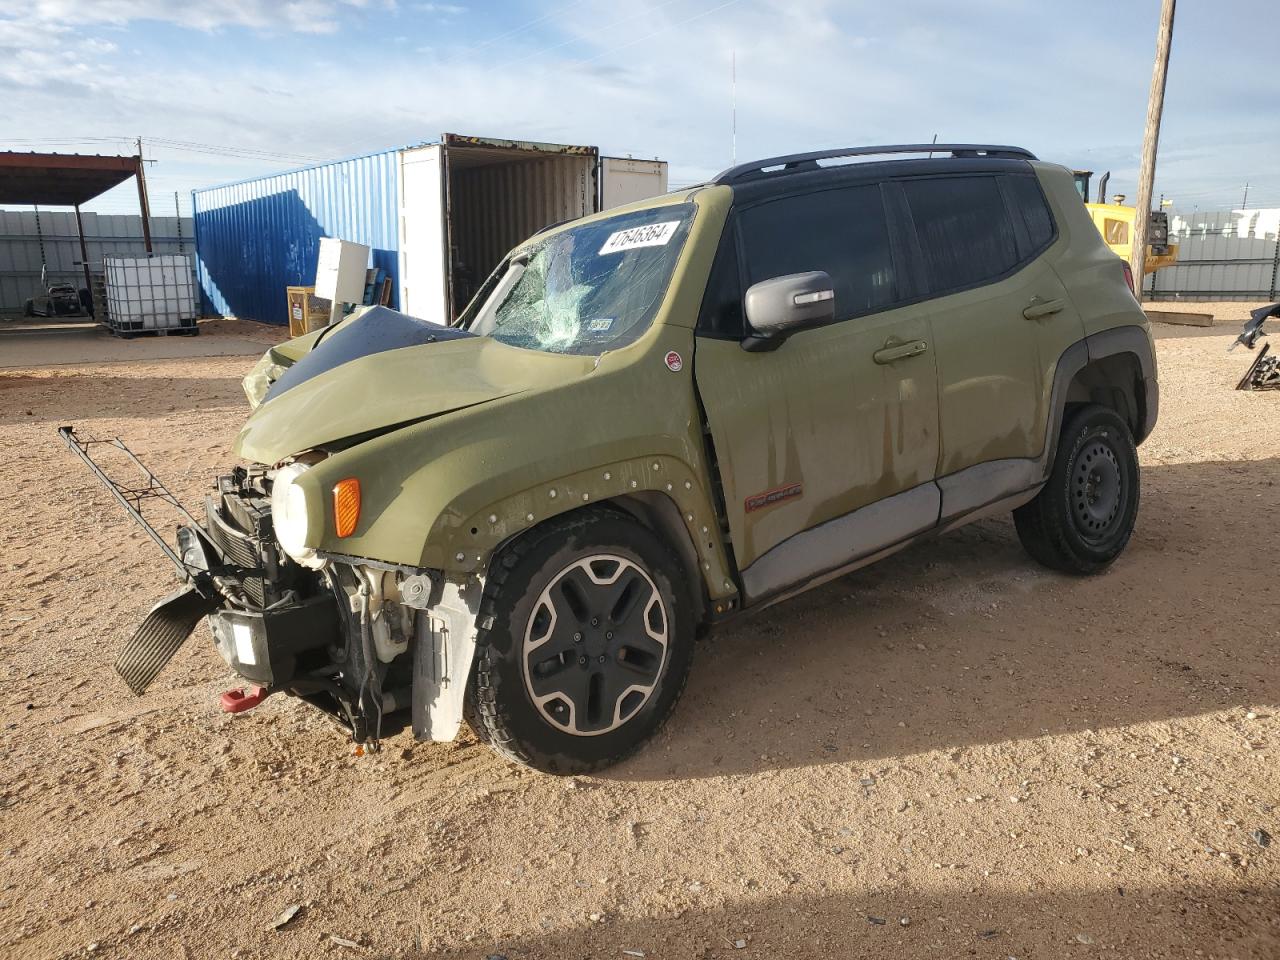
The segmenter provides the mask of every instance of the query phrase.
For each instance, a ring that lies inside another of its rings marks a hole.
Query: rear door
[[[938,456],[936,372],[927,323],[917,308],[894,308],[904,297],[879,184],[847,186],[770,199],[737,210],[726,229],[707,293],[695,354],[695,378],[708,419],[722,483],[730,536],[749,600],[772,594],[935,525],[939,495],[932,482]],[[745,331],[741,298],[749,285],[786,274],[825,270],[833,279],[837,323],[797,333],[773,352],[748,352],[739,345]]]
[[[1054,370],[1064,347],[1084,335],[1080,318],[1046,254],[1056,240],[1053,222],[1033,173],[1022,176],[993,173],[919,177],[899,181],[911,221],[920,271],[929,299],[921,305],[929,320],[936,350],[939,385],[941,449],[936,474],[943,478],[979,464],[1012,461],[1009,483],[1025,488],[1034,482],[1031,463],[1044,451]],[[989,488],[974,488],[973,496],[994,498],[1005,491]],[[944,515],[955,513],[944,504]]]

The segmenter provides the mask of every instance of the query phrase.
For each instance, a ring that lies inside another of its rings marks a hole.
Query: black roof
[[[1036,156],[1026,149],[1014,146],[975,144],[913,144],[897,145],[860,146],[772,157],[737,165],[722,172],[712,179],[709,183],[733,185],[764,178],[823,169],[817,161],[858,157],[868,157],[901,154],[947,155],[957,159],[999,159],[1036,160]]]

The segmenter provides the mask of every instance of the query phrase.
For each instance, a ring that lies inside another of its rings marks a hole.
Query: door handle
[[[1067,306],[1064,299],[1055,299],[1044,301],[1037,297],[1033,299],[1023,311],[1023,316],[1029,320],[1035,320],[1061,312]]]
[[[897,360],[921,355],[928,351],[928,343],[924,340],[916,340],[904,343],[887,345],[883,348],[874,352],[873,359],[877,364],[887,364]]]

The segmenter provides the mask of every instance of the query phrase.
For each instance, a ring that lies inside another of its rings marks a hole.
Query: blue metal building
[[[193,191],[194,228],[197,252],[196,271],[205,314],[233,316],[276,324],[287,324],[286,286],[314,284],[320,237],[335,237],[368,245],[371,249],[371,266],[383,269],[392,279],[393,307],[399,290],[399,155],[398,148],[264,177]]]

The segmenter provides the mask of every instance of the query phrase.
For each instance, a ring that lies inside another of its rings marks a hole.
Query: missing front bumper
[[[212,613],[221,605],[221,599],[212,600],[205,596],[193,585],[188,585],[170,595],[154,606],[121,650],[115,665],[116,671],[135,695],[142,695],[187,639],[200,619]]]
[[[230,667],[241,677],[256,684],[270,688],[285,687],[297,677],[300,658],[310,651],[323,650],[341,645],[339,614],[333,597],[324,595],[262,611],[225,608],[210,613],[209,622],[218,652]]]
[[[143,694],[188,638],[202,618],[208,618],[218,652],[238,675],[256,684],[273,688],[286,685],[297,676],[300,657],[311,651],[323,650],[341,644],[339,613],[333,596],[322,595],[264,610],[237,609],[226,605],[221,597],[209,599],[193,584],[172,593],[153,608],[120,651],[115,669],[135,695]]]

